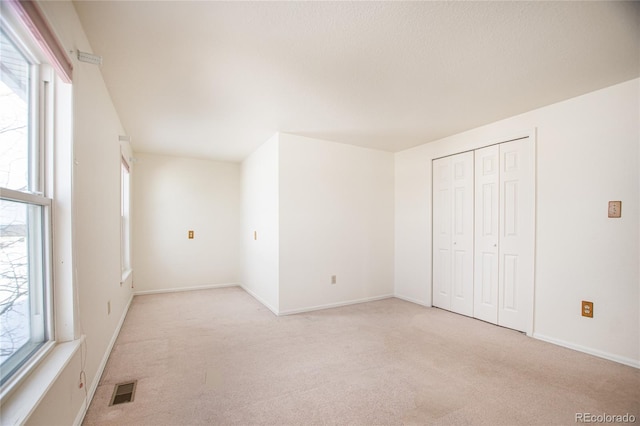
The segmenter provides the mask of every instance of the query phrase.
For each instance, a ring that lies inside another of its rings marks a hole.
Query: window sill
[[[17,384],[15,389],[1,402],[2,410],[2,424],[22,424],[28,419],[64,369],[68,364],[82,344],[85,338],[83,335],[80,339],[68,342],[59,343],[51,350],[34,370],[21,383]]]

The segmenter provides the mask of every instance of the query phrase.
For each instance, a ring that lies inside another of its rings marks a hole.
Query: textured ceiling
[[[389,151],[398,151],[640,76],[640,2],[227,2],[147,1],[75,1],[75,5],[95,54],[103,56],[102,72],[116,108],[136,150],[235,161],[243,159],[277,130]]]

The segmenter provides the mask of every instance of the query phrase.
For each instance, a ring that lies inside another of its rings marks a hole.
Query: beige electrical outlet
[[[189,230],[188,233],[188,238],[190,239],[194,239],[194,232],[193,230]]]
[[[608,206],[608,217],[611,218],[620,218],[621,216],[621,201],[609,201]]]
[[[586,317],[593,318],[593,302],[587,301],[582,301],[582,316]]]

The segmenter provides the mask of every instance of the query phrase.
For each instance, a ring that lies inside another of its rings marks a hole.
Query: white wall
[[[120,150],[119,135],[125,134],[102,78],[99,67],[79,62],[74,58],[73,93],[73,153],[76,164],[73,171],[73,186],[76,281],[79,307],[78,330],[86,336],[86,350],[84,366],[87,380],[82,390],[78,385],[83,365],[80,350],[68,363],[29,420],[28,424],[72,424],[82,410],[86,391],[90,392],[98,384],[100,367],[105,360],[111,342],[130,300],[132,292],[128,283],[120,284]],[[44,2],[40,4],[67,51],[74,50],[92,51],[71,1]],[[111,303],[111,314],[107,313],[107,302]]]
[[[393,294],[393,169],[393,154],[385,152],[280,133],[280,312],[285,313],[388,296]],[[337,284],[331,285],[331,275],[337,275]]]
[[[396,186],[395,291],[398,296],[429,305],[431,288],[431,159],[526,134],[532,129],[537,129],[537,209],[534,336],[640,367],[640,277],[637,263],[639,258],[639,212],[640,80],[631,81],[552,105],[396,154]],[[622,219],[607,219],[608,200],[622,200]],[[580,300],[594,301],[594,319],[583,318],[580,314]]]
[[[135,178],[133,184],[133,278],[135,293],[185,289],[189,288],[237,283],[239,279],[239,250],[238,235],[240,227],[240,164],[143,153],[135,153]],[[188,239],[188,230],[194,230],[194,239]]]
[[[475,147],[538,127],[538,178],[535,335],[610,356],[624,362],[640,364],[639,219],[639,80],[635,80],[397,154],[395,158],[395,277],[397,295],[430,304],[430,158]],[[277,312],[280,307],[278,297],[280,223],[292,221],[281,233],[288,246],[282,250],[283,282],[293,296],[282,298],[282,310],[384,294],[394,272],[394,265],[384,260],[393,254],[391,214],[385,200],[393,196],[392,164],[383,153],[348,153],[351,148],[310,140],[308,150],[293,146],[282,153],[286,183],[278,184],[278,139],[276,135],[242,164],[242,220],[240,244],[243,248],[243,285]],[[79,351],[72,357],[27,423],[32,425],[73,424],[83,412],[84,397],[98,384],[100,370],[132,294],[129,283],[120,284],[119,220],[120,148],[118,136],[125,133],[97,67],[74,60],[74,182],[76,275],[81,333],[86,334],[86,351]],[[67,50],[93,51],[70,1],[40,3]],[[301,280],[303,269],[290,264],[298,255],[290,251],[299,244],[309,250],[300,260],[310,266],[317,259],[321,267],[311,269]],[[607,200],[623,200],[623,218],[606,219]],[[347,204],[367,217],[348,214],[332,228],[342,207],[326,207],[335,201]],[[578,316],[581,299],[595,301],[595,318],[587,319]],[[303,170],[299,165],[312,163],[313,153],[318,154],[319,169]],[[287,194],[281,221],[278,214],[280,189]],[[331,254],[334,249],[352,261],[351,269],[340,264],[342,257]],[[338,275],[338,284],[331,289],[326,275]],[[82,390],[77,384],[84,367],[87,380]],[[296,229],[310,232],[311,238],[293,234]],[[323,242],[316,228],[329,232]],[[320,184],[333,188],[328,192],[317,191]],[[293,136],[285,145],[303,141]],[[345,247],[334,247],[338,236]],[[314,187],[315,197],[304,195]],[[253,231],[258,230],[258,241],[253,241]],[[306,298],[305,288],[315,296]],[[111,313],[107,314],[107,302],[111,302]],[[353,189],[365,188],[363,195]]]
[[[241,271],[243,288],[259,300],[272,311],[277,314],[279,309],[279,218],[278,158],[279,148],[279,134],[275,135],[267,141],[243,161],[241,168],[241,224],[240,241],[242,253],[242,264]],[[254,231],[258,236],[254,240]]]

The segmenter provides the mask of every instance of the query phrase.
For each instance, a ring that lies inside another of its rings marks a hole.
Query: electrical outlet
[[[334,285],[337,283],[337,277],[336,275],[332,275],[331,278],[331,284]]]
[[[256,239],[257,241],[257,231],[254,231],[253,236],[255,241]]]
[[[193,230],[189,230],[188,233],[188,238],[190,239],[194,239],[194,232]]]
[[[582,316],[586,317],[593,318],[593,302],[587,301],[582,301]]]
[[[621,218],[621,201],[609,201],[608,206],[608,217],[611,218]]]

